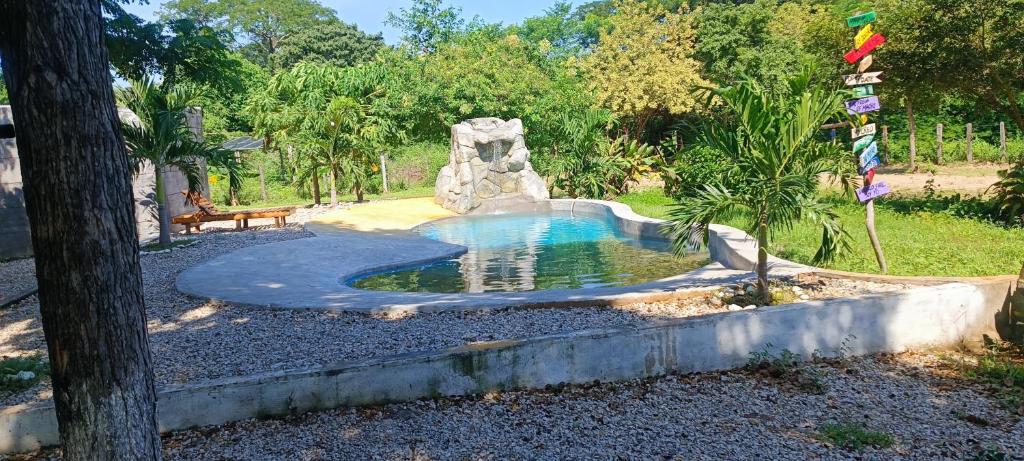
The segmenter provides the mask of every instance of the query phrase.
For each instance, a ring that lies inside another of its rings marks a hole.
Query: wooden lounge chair
[[[293,215],[295,207],[285,207],[229,211],[218,211],[214,204],[198,193],[191,194],[187,191],[182,191],[183,195],[199,209],[195,212],[176,216],[172,218],[172,224],[180,224],[185,225],[187,234],[191,234],[193,226],[198,233],[201,223],[220,221],[235,221],[235,227],[239,230],[249,227],[249,219],[274,218],[276,228],[287,224],[287,217]]]

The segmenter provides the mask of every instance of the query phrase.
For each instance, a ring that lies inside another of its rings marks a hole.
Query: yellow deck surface
[[[456,215],[455,213],[436,204],[433,197],[423,197],[409,199],[381,201],[357,205],[345,210],[340,210],[326,213],[307,223],[317,233],[334,230],[351,230],[371,232],[407,230],[426,222]]]

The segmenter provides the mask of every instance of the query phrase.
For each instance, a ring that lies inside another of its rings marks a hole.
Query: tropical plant
[[[992,200],[996,213],[1012,223],[1024,222],[1024,160],[1008,169],[997,172],[1001,179],[990,188],[995,194]]]
[[[130,86],[117,92],[120,103],[135,113],[139,120],[124,121],[123,132],[137,174],[148,164],[154,168],[160,230],[159,242],[163,245],[170,244],[170,217],[166,206],[165,171],[168,167],[173,167],[182,173],[187,180],[189,193],[202,191],[204,177],[202,161],[225,170],[233,187],[237,188],[241,180],[239,167],[232,152],[223,149],[217,145],[198,140],[189,129],[186,116],[198,94],[193,87],[181,86],[165,90],[159,87],[148,78],[130,81]]]
[[[830,204],[819,200],[817,194],[821,176],[828,174],[848,178],[851,174],[845,165],[851,162],[837,144],[817,141],[818,131],[824,122],[844,114],[844,93],[812,83],[812,71],[808,69],[788,80],[788,91],[776,95],[752,81],[744,80],[735,85],[711,91],[730,112],[730,119],[713,121],[704,126],[701,142],[726,154],[731,167],[729,184],[720,178],[715,179],[694,195],[682,198],[670,213],[673,223],[672,234],[677,251],[684,251],[690,244],[695,230],[706,233],[708,225],[725,214],[740,209],[750,213],[749,231],[757,237],[758,259],[756,268],[758,297],[765,303],[770,303],[768,280],[768,246],[771,235],[776,231],[790,229],[797,220],[810,219],[822,225],[822,241],[814,260],[820,263],[827,262],[848,247],[847,236]]]

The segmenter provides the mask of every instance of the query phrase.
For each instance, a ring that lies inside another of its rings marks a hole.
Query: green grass
[[[9,358],[0,360],[0,395],[7,395],[27,389],[31,388],[42,379],[49,374],[49,365],[41,354],[27,357]],[[22,380],[12,377],[22,371],[28,371],[35,374],[35,378],[28,380]]]
[[[144,245],[140,248],[141,251],[150,252],[161,251],[167,249],[172,249],[191,245],[196,241],[193,239],[182,239],[180,240],[176,240],[166,245],[162,245],[157,242]]]
[[[882,432],[870,430],[862,425],[853,423],[842,423],[840,424],[826,424],[819,429],[819,438],[840,447],[855,450],[860,450],[869,446],[880,448],[891,448],[895,443],[895,439],[892,435]]]
[[[876,227],[886,255],[891,275],[972,276],[1018,274],[1024,261],[1024,229],[1006,227],[975,219],[957,217],[930,211],[905,211],[907,207],[887,206],[883,199],[876,205]],[[878,267],[865,230],[865,213],[864,206],[852,200],[833,198],[837,204],[836,210],[844,226],[850,234],[851,251],[838,257],[828,268],[861,273],[878,273]],[[799,222],[792,229],[780,232],[771,240],[770,251],[775,255],[801,263],[810,264],[820,243],[821,229],[809,222]],[[666,220],[673,200],[664,196],[658,188],[624,195],[617,200],[631,206],[638,214]],[[750,226],[745,216],[738,214],[725,219],[721,223],[746,230]]]

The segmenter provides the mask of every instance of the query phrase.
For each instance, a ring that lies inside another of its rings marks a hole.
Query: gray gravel
[[[11,298],[22,293],[27,290],[32,289],[36,287],[34,260],[30,258],[9,261],[0,263],[0,301]]]
[[[166,459],[195,460],[244,459],[248,460],[395,459],[438,460],[495,459],[969,459],[984,449],[995,449],[1011,455],[1024,456],[1024,423],[980,388],[934,374],[933,364],[921,366],[921,357],[906,355],[855,359],[846,366],[813,365],[829,389],[823,394],[805,393],[783,382],[744,372],[665,377],[661,379],[568,388],[559,391],[494,393],[478,398],[418,402],[363,409],[344,409],[300,415],[280,420],[248,421],[178,433],[164,440]],[[861,453],[829,445],[817,437],[822,424],[853,422],[894,436],[897,445],[890,449],[867,448]],[[970,415],[987,425],[965,421],[964,415]]]

